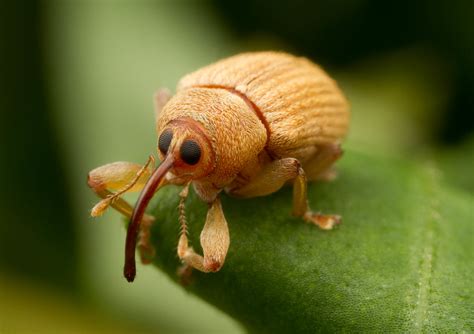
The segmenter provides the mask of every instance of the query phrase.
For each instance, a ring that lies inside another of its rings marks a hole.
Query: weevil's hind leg
[[[163,108],[169,100],[171,97],[171,93],[168,89],[164,88],[160,88],[154,95],[155,118],[157,120],[160,113]]]
[[[203,251],[203,256],[196,253],[188,243],[186,221],[180,216],[180,221],[182,225],[181,234],[178,245],[178,256],[185,264],[203,272],[217,272],[223,266],[230,242],[228,226],[221,205],[220,199],[217,197],[210,205],[207,214],[205,225],[200,236],[200,240]],[[181,194],[180,215],[184,217],[184,200],[187,195],[187,186]],[[187,268],[181,272],[189,272]]]
[[[337,175],[336,171],[332,165],[337,160],[341,157],[343,152],[339,144],[332,144],[318,147],[318,151],[314,157],[308,161],[304,163],[304,170],[306,174],[309,181],[331,181],[335,179]]]
[[[293,215],[301,217],[306,221],[316,225],[325,230],[330,229],[335,225],[340,223],[340,217],[335,215],[325,215],[314,213],[309,209],[307,197],[307,182],[305,174],[298,160],[293,158],[285,158],[271,162],[265,166],[259,174],[253,178],[250,182],[243,186],[229,191],[231,195],[243,197],[249,197],[262,196],[273,193],[278,190],[288,181],[293,180],[294,184],[293,195]]]
[[[133,192],[141,190],[151,174],[154,161],[151,155],[146,164],[142,166],[138,164],[127,162],[116,162],[101,166],[89,172],[88,177],[88,186],[102,199],[91,211],[91,215],[95,217],[102,215],[109,206],[112,207],[126,217],[130,219],[134,208],[120,196],[127,192]],[[149,215],[144,215],[140,231],[140,239],[138,243],[142,262],[146,263],[150,262],[154,255],[154,250],[149,241],[150,235],[150,228],[155,218]],[[116,190],[115,194],[110,190]]]

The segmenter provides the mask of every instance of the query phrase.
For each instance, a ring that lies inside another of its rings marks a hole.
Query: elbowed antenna
[[[158,187],[166,174],[172,166],[174,161],[172,154],[168,154],[163,161],[155,170],[149,179],[141,192],[133,211],[130,223],[128,226],[125,248],[125,254],[124,275],[128,282],[133,282],[136,274],[135,253],[136,246],[139,229],[145,210]]]

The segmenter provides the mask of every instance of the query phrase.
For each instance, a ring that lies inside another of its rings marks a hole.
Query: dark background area
[[[276,35],[287,43],[299,53],[307,55],[331,67],[343,67],[352,65],[364,59],[400,49],[420,45],[437,58],[448,67],[448,76],[452,87],[448,105],[442,112],[442,122],[433,134],[433,140],[438,144],[455,144],[466,138],[474,129],[474,96],[473,92],[474,82],[474,4],[464,0],[450,1],[390,1],[386,2],[374,1],[341,0],[331,1],[307,1],[301,0],[289,1],[273,1],[270,7],[267,1],[256,1],[244,0],[239,2],[227,1],[213,1],[233,31],[241,38],[255,34],[255,32]],[[438,74],[438,68],[433,68],[433,73]],[[439,73],[443,78],[445,73]]]
[[[427,81],[436,77],[444,99],[422,118],[435,120],[415,127],[424,134],[423,140],[412,145],[434,153],[435,157],[455,157],[471,155],[474,123],[474,3],[470,1],[404,1],[388,2],[355,0],[319,1],[214,1],[197,4],[168,2],[147,6],[148,16],[168,10],[173,13],[187,12],[189,16],[209,13],[219,24],[231,46],[223,51],[218,47],[209,53],[209,61],[217,59],[216,55],[254,49],[278,48],[310,57],[341,76],[344,88],[359,80],[371,80],[371,74],[365,78],[360,63],[369,67],[379,59],[408,50],[418,50],[404,64],[407,74],[423,63]],[[74,199],[70,171],[68,140],[60,129],[61,123],[56,120],[58,109],[55,76],[50,75],[51,64],[55,64],[48,38],[51,7],[60,7],[56,2],[10,1],[1,5],[0,22],[2,29],[2,67],[0,170],[3,179],[0,202],[0,270],[4,278],[20,278],[52,289],[60,294],[72,295],[73,300],[84,300],[84,288],[80,282],[81,276],[78,225],[84,223],[87,212],[80,211],[82,216],[74,214]],[[101,9],[108,13],[108,6],[124,8],[120,15],[139,5],[127,1],[114,3],[101,2]],[[457,162],[445,162],[449,174],[465,174],[472,157],[462,169]],[[177,38],[177,50],[165,45],[172,60],[174,52],[186,50],[185,42]],[[364,114],[354,101],[353,118]],[[436,100],[437,89],[421,97]],[[195,22],[187,22],[183,19],[180,23],[191,31]],[[67,4],[74,11],[83,1]],[[170,82],[176,82],[180,76],[168,74]],[[153,31],[152,34],[168,34],[165,26],[162,31]],[[359,138],[364,137],[364,130],[355,130]],[[76,127],[90,128],[86,123],[77,123]],[[141,52],[136,52],[136,61],[140,62]],[[379,69],[377,75],[384,77],[384,71]],[[89,50],[78,50],[86,56]],[[383,128],[389,124],[373,124]],[[417,81],[423,82],[424,77],[417,77]],[[190,50],[190,58],[194,57],[194,51]],[[93,161],[99,165],[107,161]],[[407,154],[402,148],[399,155]],[[79,142],[87,138],[75,138]],[[85,172],[82,182],[85,188]]]
[[[58,287],[70,293],[77,288],[75,266],[77,259],[73,217],[65,179],[64,162],[59,155],[58,146],[59,139],[53,128],[48,82],[44,66],[44,43],[42,45],[43,21],[41,4],[37,1],[25,2],[20,1],[6,3],[1,15],[4,48],[2,54],[2,97],[1,162],[0,166],[3,180],[0,203],[2,215],[0,253],[2,259],[1,268],[18,273],[34,280],[39,280]]]

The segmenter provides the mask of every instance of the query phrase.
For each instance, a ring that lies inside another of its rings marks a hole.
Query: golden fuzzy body
[[[347,101],[334,80],[329,77],[321,68],[305,58],[297,57],[285,53],[273,52],[257,52],[240,54],[220,61],[202,68],[182,78],[178,85],[178,92],[200,87],[231,88],[242,94],[256,106],[261,113],[267,126],[269,138],[267,145],[269,153],[275,158],[292,157],[297,159],[304,165],[317,151],[319,146],[330,144],[339,144],[347,132],[350,115]]]
[[[307,180],[328,179],[333,177],[331,166],[341,155],[340,143],[348,130],[350,114],[347,101],[335,82],[319,67],[307,59],[277,52],[257,52],[237,55],[212,64],[187,75],[180,80],[176,94],[172,97],[167,90],[159,90],[155,96],[156,129],[158,138],[158,152],[161,162],[156,169],[150,168],[155,159],[151,155],[145,166],[125,162],[117,162],[99,167],[89,172],[88,185],[103,199],[91,211],[92,216],[98,216],[110,206],[130,218],[126,239],[124,275],[131,282],[135,276],[135,250],[138,242],[143,261],[148,262],[155,252],[149,241],[152,217],[145,214],[146,207],[157,190],[169,184],[183,185],[179,207],[181,231],[178,247],[178,257],[189,267],[205,272],[216,272],[223,266],[230,243],[229,229],[218,194],[223,190],[237,197],[265,196],[277,191],[286,183],[293,183],[293,215],[327,230],[341,222],[338,215],[324,215],[312,212],[307,199]],[[185,212],[185,201],[191,183],[199,197],[210,205],[200,238],[203,254],[199,254],[189,245]],[[142,189],[134,209],[120,196],[125,193]]]

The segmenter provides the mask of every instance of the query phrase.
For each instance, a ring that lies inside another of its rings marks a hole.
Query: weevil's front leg
[[[217,272],[223,266],[230,242],[228,226],[224,216],[220,200],[218,196],[210,205],[207,215],[206,222],[200,236],[200,240],[203,251],[203,256],[198,254],[188,245],[188,241],[186,233],[187,231],[186,227],[182,228],[181,234],[178,246],[178,256],[184,263],[203,272]],[[187,187],[181,194],[183,199],[187,194]],[[180,219],[182,224],[184,222]]]
[[[271,162],[265,166],[260,173],[256,176],[247,184],[241,187],[229,191],[231,195],[243,197],[247,197],[264,196],[277,191],[289,180],[294,180],[293,201],[293,214],[302,218],[306,221],[315,224],[323,229],[330,229],[340,222],[340,217],[335,215],[325,215],[314,213],[309,209],[307,197],[307,183],[305,174],[298,160],[293,158],[285,158]]]
[[[140,191],[151,174],[153,167],[149,168],[150,164],[154,164],[154,159],[151,155],[144,167],[138,164],[127,162],[115,162],[101,166],[89,172],[88,179],[88,185],[99,197],[103,198],[99,203],[95,205],[91,211],[91,216],[96,217],[102,215],[109,206],[113,207],[124,215],[130,217],[133,210],[129,204],[119,197],[127,192]],[[114,194],[109,190],[117,190]]]
[[[91,215],[95,217],[102,215],[109,206],[111,206],[129,219],[133,211],[133,207],[120,196],[127,192],[133,192],[141,190],[151,174],[153,168],[154,160],[151,155],[146,164],[142,166],[138,164],[127,162],[117,162],[108,164],[97,168],[89,172],[88,179],[88,186],[102,199],[91,211]],[[150,262],[154,255],[154,250],[149,241],[150,235],[150,228],[155,218],[149,215],[145,215],[142,221],[138,245],[140,252],[142,262],[146,263]],[[110,190],[116,190],[115,194]]]

